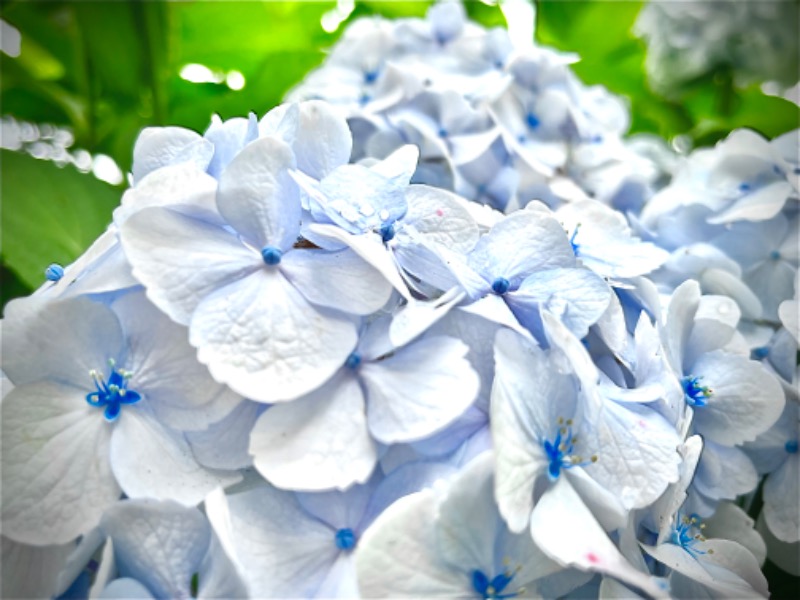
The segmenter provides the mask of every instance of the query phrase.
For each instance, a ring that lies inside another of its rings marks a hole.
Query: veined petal
[[[534,541],[548,556],[565,566],[573,566],[610,575],[657,598],[669,598],[669,593],[657,584],[656,579],[634,568],[621,554],[594,518],[570,484],[567,478],[560,477],[545,493],[536,505],[531,516],[530,530]]]
[[[2,556],[3,576],[1,584],[2,598],[49,598],[59,595],[58,582],[59,576],[75,546],[73,543],[47,546],[33,546],[16,542],[4,536],[2,536]]]
[[[385,510],[365,533],[356,552],[356,565],[360,593],[366,598],[399,597],[415,598],[424,597],[470,597],[474,593],[467,574],[453,569],[443,561],[437,553],[435,531],[436,499],[432,491],[426,490],[400,499]]]
[[[268,137],[251,142],[233,159],[222,174],[217,195],[217,205],[220,213],[235,230],[259,249],[267,245],[275,246],[286,252],[294,243],[299,233],[301,212],[298,187],[287,171],[295,166],[295,158],[289,146],[276,138]]]
[[[349,248],[335,252],[329,252],[321,250],[300,250],[287,253],[281,263],[281,270],[308,301],[320,306],[330,307],[346,313],[361,315],[368,315],[377,311],[385,305],[392,293],[392,286],[381,273]]]
[[[197,463],[187,442],[181,433],[164,426],[144,406],[126,411],[119,419],[111,438],[110,451],[111,467],[119,484],[128,497],[173,500],[187,506],[198,505],[209,492],[219,486],[231,485],[241,480],[241,475],[235,472],[212,471],[203,467]]]
[[[150,207],[142,210],[129,218],[121,227],[120,238],[125,253],[132,266],[135,277],[145,285],[150,300],[176,322],[186,325],[190,322],[192,314],[202,300],[214,291],[246,276],[264,265],[256,249],[245,247],[233,233],[212,224],[160,207]]]
[[[266,408],[265,404],[244,400],[230,413],[222,420],[211,425],[206,430],[185,432],[186,438],[190,445],[194,456],[201,465],[214,469],[234,470],[246,468],[252,465],[252,458],[248,452],[250,433],[260,413]]]
[[[205,367],[197,361],[196,350],[187,342],[188,333],[186,328],[174,323],[145,298],[144,292],[133,292],[125,295],[114,302],[112,308],[119,317],[125,331],[128,349],[124,367],[133,372],[131,387],[147,398],[148,404],[161,422],[170,427],[184,431],[201,430],[227,416],[243,399],[225,386],[213,380]]]
[[[367,418],[370,431],[375,438],[384,443],[408,442],[420,439],[442,429],[463,413],[476,398],[480,384],[478,376],[465,357],[469,349],[462,341],[444,335],[426,338],[397,350],[393,355],[380,361],[364,364],[359,371],[366,390],[368,401]]]
[[[212,143],[202,138],[197,132],[181,127],[148,127],[141,132],[136,141],[133,152],[133,161],[132,172],[134,179],[137,183],[149,173],[163,167],[174,164],[189,162],[204,170],[208,167],[214,152],[214,147]]]
[[[800,517],[798,513],[796,500],[800,491],[800,456],[795,452],[774,472],[768,477],[764,486],[764,517],[769,528],[776,537],[783,542],[796,543],[800,538]]]
[[[295,399],[320,386],[343,364],[357,342],[355,326],[350,319],[314,308],[277,269],[261,269],[247,277],[214,292],[199,305],[191,322],[190,341],[198,350],[198,359],[209,367],[212,376],[246,397],[262,402],[277,402]]]
[[[479,236],[478,226],[468,211],[461,203],[454,194],[441,189],[423,185],[411,185],[406,192],[406,198],[408,202],[408,212],[403,221],[404,227],[412,226],[424,239],[442,244],[456,252],[468,253],[477,243]]]
[[[55,302],[42,296],[14,300],[7,305],[2,326],[3,336],[3,371],[15,386],[46,379],[57,380],[89,391],[94,387],[89,373],[91,369],[102,369],[110,358],[119,358],[123,347],[123,334],[117,317],[105,306],[85,298],[69,299]]]
[[[99,521],[104,510],[119,498],[120,490],[109,466],[109,441],[113,428],[97,410],[86,403],[84,390],[49,382],[41,382],[15,387],[3,400],[0,409],[2,416],[2,523],[4,535],[20,542],[38,545],[66,543],[91,530]]]
[[[704,355],[692,366],[691,376],[701,378],[702,384],[710,389],[710,395],[705,406],[697,407],[694,412],[694,424],[697,432],[721,444],[734,445],[753,440],[776,422],[784,408],[785,401],[783,392],[776,378],[767,372],[760,363],[735,355],[715,351]]]
[[[353,483],[362,483],[368,479],[377,459],[376,450],[368,432],[363,397],[359,384],[352,374],[343,372],[321,388],[294,402],[273,406],[260,416],[251,434],[250,452],[254,455],[254,465],[261,474],[275,485],[285,489],[308,490],[344,489]]]
[[[182,506],[173,502],[161,502],[149,499],[123,501],[110,508],[103,516],[101,527],[113,541],[117,567],[122,577],[130,577],[146,585],[156,598],[180,598],[190,596],[190,584],[193,574],[197,572],[210,542],[211,529],[203,515],[199,510]]]

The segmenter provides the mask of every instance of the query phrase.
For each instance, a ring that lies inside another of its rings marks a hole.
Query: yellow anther
[[[714,554],[714,550],[713,549],[709,549],[707,552],[710,554]]]
[[[596,463],[598,459],[597,455],[592,455],[591,457],[591,461],[592,463]]]
[[[562,435],[566,435],[567,431],[566,428],[562,428],[561,427],[560,432]]]
[[[564,419],[561,417],[560,416],[557,420],[557,424],[560,425],[562,425],[564,423]]]
[[[489,596],[493,596],[496,592],[495,588],[491,585],[489,585],[486,590],[486,591]]]
[[[703,523],[699,525],[700,529],[705,529],[706,527],[706,525],[707,524]]]
[[[567,419],[566,423],[569,427],[570,426],[573,424],[573,420],[571,419]]]
[[[502,560],[503,565],[506,566],[510,565],[511,561],[509,557],[504,557]]]

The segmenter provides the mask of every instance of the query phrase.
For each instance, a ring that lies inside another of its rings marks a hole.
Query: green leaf
[[[79,171],[69,165],[61,169],[55,163],[36,159],[26,154],[2,150],[0,156],[2,171],[0,190],[3,200],[2,224],[3,256],[5,264],[18,275],[21,281],[31,287],[38,287],[44,280],[43,272],[50,263],[68,264],[73,261],[104,231],[111,219],[112,212],[119,202],[120,190]]]

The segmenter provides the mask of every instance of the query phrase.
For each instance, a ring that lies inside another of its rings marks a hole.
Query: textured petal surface
[[[367,419],[370,431],[375,438],[385,443],[405,442],[420,439],[443,428],[463,413],[476,398],[480,384],[479,378],[465,357],[469,349],[462,341],[450,337],[438,336],[423,339],[398,350],[391,356],[380,361],[364,364],[359,371],[366,390],[368,401]]]
[[[294,399],[318,387],[342,365],[356,344],[356,332],[353,322],[344,317],[325,312],[312,306],[277,270],[265,268],[210,295],[199,306],[191,322],[190,342],[198,348],[198,359],[209,367],[212,376],[250,399],[263,402],[274,402]]]
[[[376,450],[368,433],[363,396],[357,380],[348,373],[340,373],[329,384],[294,402],[272,406],[258,420],[251,435],[250,451],[254,456],[254,465],[262,475],[275,485],[287,489],[308,490],[343,489],[352,484],[366,481],[375,466]]]
[[[119,498],[120,490],[109,466],[109,440],[114,426],[105,421],[101,412],[85,403],[85,391],[53,383],[43,382],[16,387],[4,398],[0,407],[2,418],[2,515],[3,534],[20,542],[39,545],[66,543],[87,532],[99,522],[102,512]]]
[[[159,207],[152,207],[140,211],[127,220],[120,230],[121,242],[126,255],[132,266],[135,277],[144,284],[148,291],[148,296],[156,305],[176,322],[187,325],[198,304],[213,291],[245,276],[262,266],[263,262],[257,250],[245,247],[234,234],[217,226]]]

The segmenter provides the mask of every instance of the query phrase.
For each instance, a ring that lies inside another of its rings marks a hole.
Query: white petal
[[[618,497],[627,509],[643,508],[654,502],[664,491],[668,484],[678,481],[680,457],[677,450],[680,440],[673,426],[657,413],[649,408],[636,405],[621,406],[613,402],[607,402],[598,425],[599,446],[596,450],[598,461],[587,468],[587,472]]]
[[[266,268],[209,295],[198,307],[190,326],[190,342],[198,348],[198,359],[209,367],[212,376],[246,397],[260,402],[274,402],[294,399],[320,386],[343,364],[356,343],[355,325],[349,319],[314,308],[277,270]]]
[[[205,170],[210,162],[214,152],[214,147],[212,143],[202,138],[197,132],[181,127],[147,127],[137,137],[133,152],[133,163],[132,172],[135,182],[142,180],[148,173],[164,166],[186,162],[194,164],[197,168]]]
[[[190,445],[194,456],[201,465],[215,469],[222,469],[233,470],[245,468],[252,465],[252,458],[248,452],[250,433],[261,411],[266,407],[262,404],[246,400],[238,405],[227,417],[217,423],[210,425],[208,429],[200,431],[186,432],[186,438]]]
[[[337,167],[348,163],[352,147],[352,135],[346,122],[336,106],[318,100],[299,103],[299,120],[295,139],[291,145],[297,157],[298,168],[305,173],[317,179],[321,179]]]
[[[49,598],[59,595],[58,578],[75,546],[73,543],[50,546],[32,546],[19,543],[2,536],[2,568],[3,574],[1,586],[3,598]]]
[[[298,187],[287,171],[295,166],[295,157],[289,146],[276,138],[268,137],[256,140],[247,145],[230,163],[221,175],[217,197],[217,204],[220,213],[236,231],[260,250],[264,246],[271,245],[285,251],[293,246],[299,232],[301,212]]]
[[[436,551],[435,525],[436,503],[433,493],[427,490],[400,499],[383,512],[365,533],[356,550],[356,565],[360,592],[363,598],[408,597],[471,597],[474,593],[468,575],[444,563]]]
[[[692,367],[691,376],[703,377],[699,382],[713,390],[706,405],[695,409],[694,422],[697,432],[721,444],[734,445],[753,440],[775,423],[783,410],[785,401],[779,382],[757,362],[738,356],[716,351],[703,355]]]
[[[110,450],[111,464],[115,477],[128,497],[174,500],[187,506],[197,505],[214,488],[233,484],[242,479],[239,473],[214,472],[199,465],[192,454],[191,449],[182,434],[170,429],[158,422],[154,416],[142,407],[135,406],[123,408],[111,440]]]
[[[741,220],[758,221],[770,219],[779,213],[781,209],[793,191],[791,184],[784,180],[779,180],[759,188],[743,197],[721,212],[707,219],[709,223],[714,224],[729,223]]]
[[[149,299],[176,322],[186,325],[197,306],[208,294],[263,267],[263,260],[254,250],[246,248],[233,233],[216,226],[160,207],[151,207],[138,212],[127,220],[121,228],[120,237],[124,251],[132,266],[135,277],[146,286]]]
[[[308,229],[314,234],[343,243],[349,247],[363,259],[379,271],[406,300],[413,301],[407,286],[401,276],[389,250],[385,246],[378,235],[371,232],[360,235],[352,235],[340,228],[332,225],[318,224],[311,224]]]
[[[654,578],[637,570],[626,561],[591,514],[565,477],[560,477],[545,493],[536,505],[531,516],[531,532],[534,542],[549,556],[563,565],[608,574],[657,598],[669,598],[668,593],[660,587]]]
[[[175,598],[186,597],[190,592],[190,584],[193,574],[197,572],[210,542],[211,529],[200,510],[187,508],[172,502],[160,502],[149,499],[122,501],[105,512],[101,525],[106,534],[113,540],[115,559],[121,575],[145,583],[154,596]]]
[[[763,566],[767,553],[766,545],[762,537],[754,528],[755,522],[749,517],[745,511],[732,502],[721,502],[713,516],[703,521],[706,526],[702,533],[709,538],[721,538],[731,540],[739,543],[751,552],[759,564]]]
[[[536,477],[545,471],[548,463],[539,439],[553,424],[549,422],[549,412],[546,405],[557,400],[550,397],[550,392],[558,392],[557,398],[562,399],[558,378],[552,376],[542,351],[524,341],[511,331],[499,330],[495,339],[495,376],[492,394],[490,423],[495,447],[496,462],[495,493],[500,512],[511,531],[517,533],[523,531],[528,524],[533,504],[533,488]]]
[[[196,351],[188,342],[188,332],[186,328],[174,323],[145,298],[144,293],[129,293],[114,302],[112,308],[119,317],[126,335],[128,350],[124,365],[119,365],[134,373],[128,386],[147,398],[148,405],[153,409],[159,420],[168,426],[183,431],[204,429],[229,414],[243,399],[223,385],[214,381],[204,366],[197,361]]]
[[[340,373],[326,385],[306,396],[290,403],[276,405],[267,410],[256,423],[251,434],[250,452],[254,457],[254,465],[262,475],[275,485],[287,489],[307,490],[344,489],[353,483],[362,483],[367,480],[376,463],[376,451],[367,429],[363,395],[356,379],[349,373]]]
[[[104,510],[119,498],[120,491],[109,466],[109,440],[114,426],[105,421],[101,411],[87,404],[84,391],[53,383],[43,382],[16,387],[0,403],[2,414],[2,516],[3,534],[17,541],[39,545],[66,543],[91,530],[99,521]]]
[[[800,514],[798,514],[797,498],[800,493],[800,458],[796,452],[790,456],[779,469],[769,475],[764,486],[764,516],[767,524],[772,533],[780,540],[784,542],[795,543],[800,540]]]
[[[750,551],[737,542],[724,539],[710,539],[703,544],[703,549],[706,553],[703,557],[704,562],[711,563],[728,570],[740,577],[745,581],[759,594],[765,598],[769,596],[767,581],[757,561]]]
[[[761,302],[749,287],[736,275],[722,269],[714,268],[708,268],[700,275],[700,282],[705,293],[725,295],[734,299],[739,306],[744,317],[755,320],[761,318],[763,309]]]
[[[705,439],[705,446],[698,465],[693,483],[694,487],[702,494],[714,500],[725,499],[734,499],[755,489],[759,481],[758,475],[752,462],[743,451],[736,447],[728,447],[720,445],[710,439]]]
[[[671,365],[677,374],[682,374],[684,365],[684,354],[692,331],[694,316],[698,309],[701,295],[699,286],[695,280],[688,280],[674,290],[670,300],[664,329],[665,345]]]
[[[468,253],[475,246],[479,236],[478,227],[470,214],[451,192],[423,185],[412,185],[407,189],[408,212],[403,221],[404,227],[411,225],[424,238],[443,244],[456,252]]]
[[[301,250],[287,253],[281,263],[281,271],[309,301],[319,306],[329,307],[348,313],[360,315],[368,315],[377,311],[385,305],[392,293],[392,286],[377,270],[349,248],[335,252],[317,250]]]
[[[370,431],[375,438],[386,444],[418,440],[442,429],[463,413],[476,398],[480,383],[478,376],[465,357],[469,349],[461,340],[444,336],[424,338],[399,350],[384,360],[364,364],[360,369],[360,376],[365,386],[368,400],[367,418]]]
[[[214,500],[206,503],[207,515],[246,583],[253,598],[281,597],[312,597],[333,565],[339,553],[335,540],[335,530],[315,519],[300,507],[293,494],[275,489],[268,485],[262,485],[254,489],[227,497],[217,494]]]
[[[106,367],[110,358],[120,358],[123,342],[123,334],[116,316],[106,307],[87,298],[79,298],[53,302],[41,296],[13,300],[6,306],[3,324],[3,371],[15,386],[48,378],[92,391],[95,387],[89,373],[91,369],[101,370]]]

